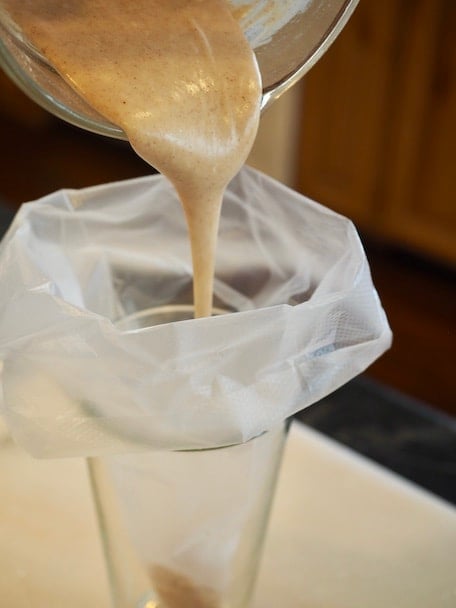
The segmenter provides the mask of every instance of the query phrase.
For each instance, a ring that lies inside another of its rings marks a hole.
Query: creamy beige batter
[[[179,195],[188,222],[194,275],[195,316],[211,314],[215,250],[222,195],[228,183],[245,161],[253,143],[258,126],[261,91],[260,79],[254,55],[230,9],[227,0],[28,0],[3,0],[3,4],[21,27],[25,35],[84,99],[101,114],[124,130],[137,153],[171,180]]]
[[[211,315],[215,249],[222,197],[227,184],[244,163],[254,141],[259,119],[261,87],[258,69],[253,53],[226,1],[221,0],[2,0],[5,6],[28,38],[77,92],[98,112],[123,129],[137,153],[170,179],[179,194],[188,224],[193,261],[195,316]],[[150,573],[158,594],[168,608],[215,608],[221,604],[215,591],[198,586],[181,574],[161,566],[153,566]]]

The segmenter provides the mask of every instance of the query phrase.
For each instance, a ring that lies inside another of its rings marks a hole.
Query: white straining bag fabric
[[[367,367],[390,345],[391,333],[370,276],[368,264],[355,229],[351,222],[247,167],[232,182],[224,199],[216,264],[215,300],[218,306],[239,312],[211,318],[183,321],[126,333],[113,323],[131,312],[178,302],[190,303],[192,274],[186,229],[180,205],[169,183],[160,175],[76,191],[63,190],[22,206],[0,247],[0,354],[3,361],[3,413],[15,439],[36,457],[87,456],[147,449],[193,449],[245,442],[334,390]]]

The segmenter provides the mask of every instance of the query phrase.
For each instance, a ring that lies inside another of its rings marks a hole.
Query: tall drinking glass
[[[181,451],[149,451],[89,459],[89,469],[108,569],[114,608],[245,608],[249,602],[257,570],[288,426],[286,421],[276,427],[243,444],[209,449]],[[126,331],[136,331],[142,327],[190,318],[192,313],[191,306],[168,306],[163,308],[133,315],[118,324]]]

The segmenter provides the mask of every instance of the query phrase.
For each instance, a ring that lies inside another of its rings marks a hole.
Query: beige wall
[[[296,171],[297,165],[296,158],[299,130],[299,111],[301,106],[303,85],[299,84],[288,91],[267,110],[262,117],[256,142],[247,163],[291,187],[296,186]]]

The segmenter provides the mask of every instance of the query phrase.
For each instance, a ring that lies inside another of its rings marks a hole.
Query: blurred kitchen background
[[[282,97],[263,117],[259,137],[249,162],[312,198],[351,218],[359,228],[371,265],[373,277],[394,332],[393,348],[368,370],[368,376],[446,412],[456,414],[455,350],[456,302],[456,0],[362,0],[350,23],[320,62],[301,83]],[[75,188],[149,174],[151,169],[130,150],[128,144],[85,133],[54,118],[32,103],[0,72],[0,199],[4,207],[14,211],[20,204],[64,187]]]

